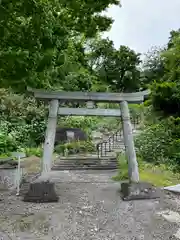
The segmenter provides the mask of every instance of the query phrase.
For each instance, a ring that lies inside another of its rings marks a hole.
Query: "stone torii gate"
[[[124,188],[124,195],[127,200],[127,195],[130,195],[129,191],[134,191],[134,186],[131,190],[131,184],[136,184],[135,187],[136,195],[138,195],[136,190],[139,183],[139,178],[138,163],[136,158],[136,154],[134,144],[128,104],[129,103],[139,104],[143,102],[145,97],[151,94],[149,90],[139,92],[129,93],[115,93],[83,92],[71,92],[49,91],[34,89],[27,89],[32,92],[37,99],[49,101],[49,114],[46,132],[43,152],[42,165],[42,176],[48,175],[46,174],[51,171],[55,137],[56,132],[56,128],[58,115],[62,115],[99,116],[117,116],[121,117],[123,128],[123,132],[125,148],[125,151],[128,163],[128,170],[129,182],[130,186],[125,185],[121,184],[122,192]],[[71,102],[87,102],[87,108],[70,108],[60,107],[61,103],[66,101]],[[112,103],[116,103],[120,104],[120,109],[108,109],[94,108],[93,103],[103,103],[101,102]]]
[[[50,171],[52,166],[52,157],[54,149],[54,143],[56,131],[56,127],[58,115],[70,115],[93,116],[121,116],[123,127],[124,142],[125,146],[128,163],[129,171],[129,180],[132,182],[139,182],[139,178],[138,165],[136,158],[136,156],[133,139],[128,103],[142,103],[145,97],[149,94],[149,90],[144,91],[140,92],[130,93],[107,93],[85,92],[66,92],[48,91],[33,89],[28,90],[34,93],[35,98],[50,101],[49,106],[49,114],[46,132],[45,139],[43,154],[43,174]],[[62,101],[77,102],[87,102],[90,106],[86,108],[62,108],[59,106]],[[93,108],[92,102],[99,103],[99,102],[116,103],[120,103],[120,110],[116,109],[109,109]]]

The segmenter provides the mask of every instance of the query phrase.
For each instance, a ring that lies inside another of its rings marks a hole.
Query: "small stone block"
[[[31,183],[28,191],[24,197],[23,201],[26,202],[36,202],[38,203],[57,202],[59,199],[55,191],[55,187],[54,183],[46,181],[47,182],[37,182]]]
[[[155,188],[152,184],[143,182],[138,182],[140,183],[122,183],[121,186],[121,191],[122,197],[124,201],[137,200],[149,199],[153,199],[160,198],[161,194],[161,193],[160,189]]]

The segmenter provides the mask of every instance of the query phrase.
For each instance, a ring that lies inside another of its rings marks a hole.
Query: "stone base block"
[[[40,181],[42,182],[37,182],[31,183],[28,191],[25,195],[23,201],[26,202],[33,202],[42,203],[53,202],[57,202],[59,199],[55,191],[55,187],[54,183],[47,181]]]
[[[160,197],[162,193],[160,189],[155,188],[152,184],[143,182],[138,182],[140,183],[122,183],[121,186],[121,191],[122,197],[124,201],[137,200],[149,199],[153,199],[160,198]]]

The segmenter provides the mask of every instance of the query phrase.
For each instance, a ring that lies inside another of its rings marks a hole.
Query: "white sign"
[[[75,135],[73,131],[66,131],[67,136],[67,140],[71,141],[72,140],[75,138]]]

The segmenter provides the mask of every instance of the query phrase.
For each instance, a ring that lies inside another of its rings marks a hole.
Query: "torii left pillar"
[[[42,175],[43,175],[51,171],[52,164],[53,158],[54,145],[56,132],[57,118],[58,113],[59,101],[57,100],[51,100],[49,110],[49,114],[47,126],[45,138],[43,153],[42,164]]]
[[[57,202],[59,198],[56,193],[54,188],[54,184],[50,179],[50,174],[52,165],[53,157],[54,145],[56,132],[57,118],[59,105],[59,101],[57,100],[51,100],[49,108],[49,114],[46,132],[45,137],[45,141],[44,145],[42,163],[41,165],[42,169],[42,173],[40,177],[32,183],[30,185],[29,191],[28,191],[23,200],[27,202]]]

